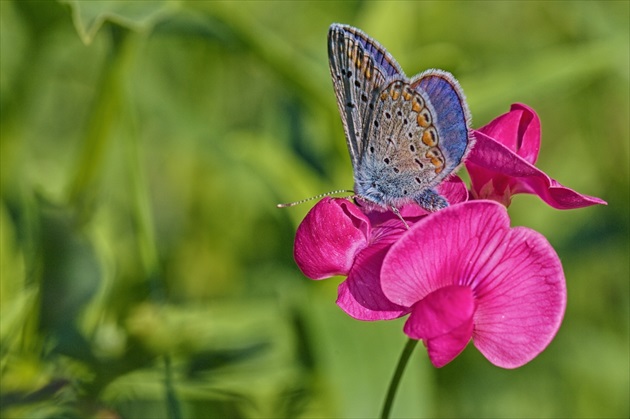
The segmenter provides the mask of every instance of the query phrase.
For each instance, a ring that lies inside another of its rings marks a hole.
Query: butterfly
[[[401,206],[414,203],[429,211],[436,211],[449,205],[447,200],[434,189],[460,166],[473,145],[470,126],[470,115],[462,89],[451,73],[434,69],[425,71],[409,79],[395,60],[380,44],[360,30],[349,25],[331,24],[328,34],[328,50],[330,71],[353,168],[355,196],[369,207],[379,210],[391,209],[397,214]]]

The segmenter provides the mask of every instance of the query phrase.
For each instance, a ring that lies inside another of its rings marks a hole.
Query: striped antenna
[[[294,202],[280,204],[276,204],[278,208],[283,208],[295,206],[312,200],[319,199],[324,197],[341,193],[350,193],[354,194],[354,190],[336,190],[329,192],[325,193],[315,196],[298,201]],[[350,198],[354,197],[354,195],[350,197]]]

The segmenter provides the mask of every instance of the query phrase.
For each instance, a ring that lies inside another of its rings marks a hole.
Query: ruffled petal
[[[409,309],[391,302],[383,293],[380,280],[380,275],[383,258],[393,243],[408,232],[401,220],[391,211],[373,211],[365,210],[372,227],[369,247],[359,253],[346,281],[339,285],[337,304],[348,314],[357,319],[369,321],[393,319],[408,313]],[[459,177],[453,176],[438,186],[438,192],[453,204],[463,202],[468,199],[468,192],[465,184]],[[400,212],[410,227],[430,213],[414,203],[401,208]]]
[[[421,220],[411,228],[409,232],[393,245],[385,258],[381,272],[381,282],[384,293],[393,302],[401,306],[410,307],[437,289],[452,285],[467,285],[465,281],[470,271],[477,267],[472,262],[479,258],[478,252],[491,252],[493,244],[503,236],[501,231],[509,229],[509,218],[505,208],[491,201],[470,201],[445,208]]]
[[[475,303],[472,291],[469,287],[457,286],[446,286],[431,293],[414,305],[411,314],[404,327],[404,332],[413,339],[421,339],[425,342],[431,362],[437,367],[442,367],[456,357],[466,346],[472,337],[473,327],[473,316],[475,309]]]
[[[399,317],[407,313],[408,309],[395,304],[385,297],[381,287],[380,276],[383,260],[393,243],[408,231],[400,219],[390,211],[383,213],[370,214],[370,220],[374,216],[378,216],[379,223],[373,223],[369,246],[361,251],[357,256],[354,265],[345,281],[339,285],[337,304],[350,316],[360,320],[370,321],[391,319]],[[407,218],[407,223],[411,225],[416,222],[418,218]]]
[[[566,284],[560,260],[552,247],[542,235],[530,229],[519,227],[509,231],[498,248],[493,252],[492,259],[480,259],[478,263],[486,264],[490,267],[479,272],[475,289],[478,304],[474,320],[473,342],[489,361],[498,366],[505,368],[516,368],[530,361],[546,348],[560,327],[566,307]]]
[[[465,348],[471,337],[473,329],[473,320],[463,323],[458,327],[450,331],[450,333],[425,341],[426,348],[430,360],[435,367],[440,368],[446,365],[459,355]]]
[[[581,194],[562,185],[494,139],[479,131],[475,132],[476,143],[468,158],[466,165],[471,178],[473,196],[479,199],[491,199],[501,203],[506,206],[510,204],[512,195],[520,193],[536,194],[549,205],[557,209],[574,209],[599,204],[606,204],[606,202],[596,197]]]
[[[453,176],[448,178],[437,186],[437,190],[439,194],[446,198],[450,205],[454,205],[458,203],[464,202],[468,200],[469,196],[468,190],[466,185],[461,178],[457,176]]]
[[[478,131],[494,139],[499,142],[531,164],[535,164],[539,153],[541,138],[541,126],[539,117],[534,110],[523,104],[518,103],[512,105],[509,112],[498,117],[483,127]]]
[[[371,231],[371,227],[368,218],[353,204],[345,199],[324,198],[316,204],[306,216],[298,228],[294,245],[294,257],[298,266],[306,276],[312,279],[321,279],[336,275],[347,275],[352,267],[357,254],[367,246]]]
[[[407,327],[416,337],[424,338],[435,366],[450,361],[467,342],[465,321],[458,328],[457,321],[464,318],[470,307],[462,295],[441,296],[437,291],[452,293],[455,286],[471,289],[477,306],[473,316],[474,329],[472,336],[474,344],[493,364],[506,368],[514,368],[528,362],[542,351],[550,342],[559,328],[566,307],[566,288],[560,261],[550,245],[538,232],[524,228],[510,229],[507,211],[503,206],[491,201],[468,201],[442,210],[421,220],[390,249],[384,260],[381,272],[383,294],[393,302],[404,307],[413,307],[414,321]],[[441,321],[422,325],[415,307],[422,307],[426,298],[430,307],[422,310],[425,322],[433,311],[440,315]],[[449,308],[452,318],[433,308],[441,301],[450,301],[445,306],[462,305],[459,309]],[[452,326],[452,332],[439,336],[439,332],[447,329]]]

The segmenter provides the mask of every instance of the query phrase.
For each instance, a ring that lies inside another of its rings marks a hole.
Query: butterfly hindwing
[[[444,170],[446,177],[458,168],[472,147],[473,141],[469,133],[470,114],[463,91],[456,80],[450,73],[439,70],[428,70],[417,76],[412,81],[413,88],[426,96],[435,112],[435,124],[440,142],[440,149],[444,155],[446,164]],[[444,177],[438,177],[440,182]]]
[[[397,207],[413,201],[426,209],[435,210],[447,205],[446,200],[439,196],[433,189],[459,166],[471,145],[468,130],[468,110],[463,99],[463,94],[457,83],[449,73],[431,69],[410,81],[402,75],[389,79],[373,98],[373,117],[368,121],[363,149],[355,175],[357,194],[383,207]]]
[[[355,179],[359,195],[365,195],[376,203],[383,206],[395,206],[412,201],[425,190],[438,183],[434,180],[443,172],[445,164],[444,158],[438,146],[437,130],[433,124],[435,111],[422,93],[415,91],[406,77],[396,77],[388,81],[373,99],[374,116],[366,128],[366,139]]]

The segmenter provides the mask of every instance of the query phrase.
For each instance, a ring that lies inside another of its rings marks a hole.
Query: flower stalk
[[[380,416],[382,419],[386,419],[390,417],[391,410],[402,376],[410,358],[419,340],[409,339],[406,344],[400,357],[395,371],[390,382],[387,393]]]

